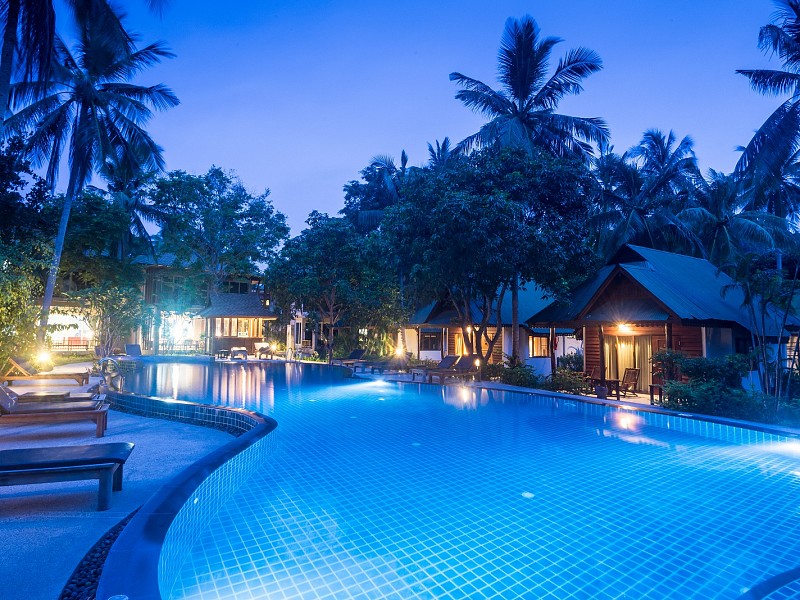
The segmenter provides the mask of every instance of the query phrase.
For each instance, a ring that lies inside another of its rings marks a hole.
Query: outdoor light
[[[51,355],[48,350],[42,349],[37,354],[37,361],[41,364],[47,363],[51,360]]]
[[[404,354],[404,350],[403,346],[398,345],[396,348],[395,353],[397,356],[401,356]]]
[[[632,333],[632,329],[630,324],[626,323],[619,323],[617,326],[620,333],[628,334]]]
[[[476,367],[480,367],[480,359],[476,359],[474,364],[475,364]]]

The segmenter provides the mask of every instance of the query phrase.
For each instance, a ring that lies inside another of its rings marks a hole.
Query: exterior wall
[[[673,349],[680,352],[689,357],[703,357],[703,334],[702,327],[695,327],[674,324],[672,328]],[[665,326],[638,326],[632,323],[627,330],[622,333],[617,326],[604,326],[604,335],[609,336],[629,336],[635,338],[641,336],[651,336],[651,354],[666,348],[666,335]],[[600,353],[599,334],[597,325],[591,324],[584,327],[584,368],[588,373],[594,366],[600,373]],[[641,377],[640,381],[645,380],[649,378]]]

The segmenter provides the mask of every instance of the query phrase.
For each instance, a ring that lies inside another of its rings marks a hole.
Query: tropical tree
[[[36,82],[21,82],[12,86],[12,106],[18,110],[6,123],[7,132],[28,133],[28,148],[34,167],[47,163],[46,178],[49,185],[55,185],[63,152],[68,147],[69,177],[51,264],[43,298],[39,337],[43,340],[55,286],[72,203],[95,171],[109,160],[130,164],[132,170],[160,170],[164,167],[160,148],[142,127],[152,115],[151,108],[159,110],[178,105],[178,100],[171,90],[163,85],[142,86],[129,82],[141,70],[173,55],[159,42],[135,50],[132,35],[128,44],[120,44],[103,30],[106,21],[93,19],[93,11],[78,13],[78,40],[73,54],[62,39],[57,37],[54,46],[55,55],[49,79]]]
[[[677,214],[677,218],[688,224],[702,241],[706,257],[717,266],[734,263],[740,255],[757,252],[767,252],[776,246],[776,241],[781,242],[788,237],[787,224],[785,219],[769,214],[761,210],[746,210],[748,199],[739,177],[710,170],[709,180],[701,179],[696,192],[696,205],[685,208]]]
[[[137,244],[144,243],[151,257],[155,257],[155,249],[151,235],[146,224],[157,226],[163,219],[163,214],[147,199],[147,189],[154,181],[157,175],[156,171],[139,171],[132,169],[129,163],[117,164],[108,160],[102,167],[100,173],[107,183],[107,194],[115,207],[122,211],[127,225],[117,240],[116,255],[118,260],[129,258],[129,254],[137,249]]]
[[[598,211],[592,219],[595,226],[602,234],[602,243],[605,254],[609,256],[626,243],[634,243],[672,251],[677,248],[694,249],[699,242],[691,231],[675,214],[686,206],[697,184],[702,178],[697,167],[691,138],[686,136],[679,143],[672,130],[666,135],[654,128],[645,132],[639,144],[620,156],[607,147],[593,164],[599,187]]]
[[[364,237],[359,234],[348,219],[331,217],[313,210],[306,222],[308,226],[297,236],[287,241],[277,258],[271,262],[267,271],[267,282],[270,290],[280,299],[279,303],[287,311],[295,310],[299,305],[316,314],[317,321],[323,325],[322,334],[329,361],[332,360],[334,347],[333,329],[358,303],[358,291],[363,279],[363,251]]]
[[[181,171],[175,171],[157,180],[148,193],[154,211],[160,215],[162,246],[174,254],[176,263],[181,266],[192,266],[207,279],[208,293],[219,291],[224,280],[231,275],[253,275],[261,271],[260,263],[267,263],[273,258],[277,248],[288,235],[289,231],[284,214],[274,208],[268,190],[257,196],[250,194],[236,177],[215,166],[202,176],[191,175]]]
[[[0,22],[3,31],[2,46],[0,53],[0,137],[2,137],[6,112],[8,108],[12,78],[16,72],[25,81],[49,79],[52,53],[56,35],[56,14],[53,0],[0,0]],[[124,45],[130,42],[117,14],[106,0],[65,0],[66,5],[74,15],[89,14],[98,25],[98,29],[107,36],[109,42]],[[147,4],[153,9],[159,9],[167,0],[148,0]]]
[[[520,146],[527,149],[544,148],[556,155],[585,158],[592,153],[591,144],[608,140],[609,132],[603,119],[566,116],[556,112],[560,100],[567,95],[578,94],[583,90],[581,81],[602,68],[602,61],[594,51],[581,47],[571,50],[561,59],[552,75],[547,76],[552,50],[561,40],[555,37],[542,38],[536,21],[528,15],[520,19],[507,19],[498,59],[499,77],[502,89],[497,91],[480,81],[456,72],[450,74],[450,79],[463,88],[455,96],[467,106],[490,119],[479,131],[463,140],[458,146],[468,150],[492,145],[498,143],[505,146]]]
[[[745,148],[736,168],[737,175],[745,173],[755,161],[761,163],[756,170],[775,173],[797,149],[800,144],[800,80],[800,0],[776,0],[777,9],[773,22],[760,28],[757,45],[765,52],[777,55],[784,69],[745,69],[736,71],[748,78],[753,89],[761,94],[790,95],[765,121]]]

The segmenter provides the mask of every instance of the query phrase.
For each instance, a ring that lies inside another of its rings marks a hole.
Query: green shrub
[[[557,365],[559,370],[568,370],[576,372],[584,372],[584,359],[583,354],[577,353],[571,353],[563,356],[557,357]]]
[[[740,385],[737,390],[718,381],[707,381],[695,380],[688,383],[674,382],[668,382],[664,387],[665,394],[662,402],[655,400],[656,404],[671,409],[723,417],[759,421],[767,420],[767,413],[764,398],[745,392]]]
[[[504,368],[501,378],[501,382],[511,385],[522,387],[540,387],[542,379],[537,376],[533,367],[526,365],[520,365],[510,368]]]
[[[554,373],[546,377],[541,384],[542,389],[573,394],[581,394],[586,392],[586,380],[582,374],[571,370],[563,369],[557,369]]]

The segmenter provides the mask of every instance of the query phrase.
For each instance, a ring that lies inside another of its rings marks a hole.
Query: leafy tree
[[[44,335],[57,276],[72,204],[95,170],[109,159],[131,163],[133,169],[161,169],[163,165],[160,149],[142,127],[152,114],[150,107],[164,109],[177,105],[178,101],[170,89],[160,84],[147,87],[128,83],[139,71],[173,55],[160,43],[151,44],[140,50],[134,49],[132,36],[128,36],[128,43],[120,44],[118,36],[108,36],[106,19],[96,19],[96,11],[88,10],[77,13],[78,41],[74,55],[61,38],[56,37],[50,77],[38,82],[21,82],[12,86],[11,105],[19,111],[6,121],[6,130],[13,132],[29,131],[28,146],[34,166],[47,162],[47,183],[54,186],[65,145],[69,148],[69,178],[50,269],[43,299],[40,338]]]
[[[504,146],[520,146],[526,149],[543,148],[558,156],[586,157],[592,154],[590,142],[599,143],[608,139],[609,133],[603,119],[566,116],[555,112],[561,99],[568,95],[580,93],[583,89],[581,81],[602,68],[602,61],[596,53],[586,48],[572,49],[561,59],[552,75],[548,79],[549,62],[554,47],[563,40],[553,37],[541,38],[538,24],[529,15],[519,19],[507,19],[498,59],[498,69],[502,90],[498,91],[479,81],[456,72],[450,74],[450,79],[462,87],[455,97],[475,111],[487,116],[489,120],[479,131],[461,142],[459,146],[466,149],[479,148],[499,143]]]
[[[87,322],[95,333],[98,343],[102,350],[102,355],[107,356],[126,339],[134,329],[141,325],[144,314],[144,306],[140,290],[136,287],[119,286],[109,283],[103,283],[96,286],[84,289],[68,296],[77,302],[79,313]]]
[[[333,327],[348,315],[349,311],[357,304],[357,288],[362,285],[363,257],[363,239],[347,218],[334,218],[314,210],[306,221],[308,227],[297,236],[287,241],[276,260],[272,261],[267,272],[267,284],[278,304],[288,311],[301,305],[316,312],[320,323],[328,326],[321,329],[329,362],[332,359],[334,346]]]
[[[35,270],[43,266],[15,246],[10,246],[0,240],[0,365],[4,364],[9,356],[26,353],[33,349],[35,338],[35,324],[38,311],[35,300],[41,292],[41,283]]]
[[[161,245],[174,253],[178,265],[192,265],[208,279],[208,292],[219,291],[224,280],[231,275],[252,275],[261,271],[260,263],[267,263],[274,255],[276,248],[289,235],[285,215],[275,209],[269,198],[269,190],[258,196],[251,195],[239,180],[217,167],[212,167],[205,175],[196,176],[180,171],[175,171],[156,181],[149,193],[153,207],[161,216]]]

